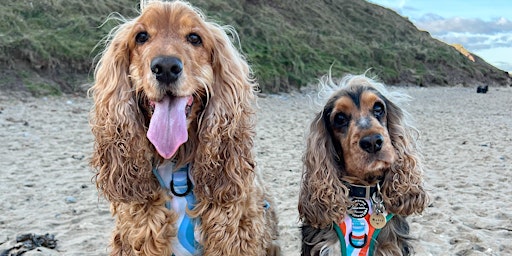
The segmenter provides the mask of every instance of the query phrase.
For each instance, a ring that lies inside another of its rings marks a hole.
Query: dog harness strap
[[[175,171],[174,163],[157,168],[153,171],[162,186],[169,191],[169,193],[172,197],[171,201],[166,202],[166,206],[168,209],[172,209],[179,215],[176,224],[178,231],[176,240],[171,241],[173,254],[171,255],[180,256],[188,256],[197,255],[199,244],[196,239],[195,234],[195,226],[198,225],[198,221],[189,217],[186,211],[194,208],[196,200],[192,190],[193,184],[189,176],[190,164],[186,165]]]
[[[381,229],[377,229],[370,225],[370,217],[372,213],[371,200],[365,199],[370,207],[368,213],[364,216],[359,218],[351,216],[348,213],[343,220],[338,224],[334,222],[334,228],[340,241],[342,256],[360,256],[373,255],[374,245]],[[387,221],[388,221],[392,218],[393,214],[384,213]]]

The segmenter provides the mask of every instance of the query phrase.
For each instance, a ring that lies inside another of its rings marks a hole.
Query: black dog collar
[[[371,199],[372,195],[377,192],[377,185],[369,186],[357,185],[346,183],[345,184],[349,190],[348,196],[351,197],[362,198]]]

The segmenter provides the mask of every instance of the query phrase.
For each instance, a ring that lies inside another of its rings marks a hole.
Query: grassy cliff
[[[427,32],[418,31],[411,22],[390,10],[359,0],[335,0],[315,1],[293,0],[190,0],[193,4],[201,8],[209,18],[224,24],[233,25],[239,33],[243,50],[248,57],[264,92],[284,91],[315,82],[319,76],[326,74],[331,67],[334,76],[340,76],[347,72],[362,73],[369,68],[386,83],[427,86],[432,85],[463,85],[472,86],[477,84],[510,85],[510,78],[507,73],[492,66],[476,56],[474,63],[453,47],[432,38]],[[37,95],[82,92],[85,84],[91,81],[94,58],[98,51],[94,46],[114,26],[116,22],[103,23],[111,13],[116,12],[128,18],[137,16],[137,0],[100,1],[62,0],[19,0],[5,2],[0,12],[0,63],[1,73],[0,90],[25,90]]]

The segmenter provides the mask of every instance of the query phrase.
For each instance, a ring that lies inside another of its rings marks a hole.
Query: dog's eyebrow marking
[[[356,107],[356,108],[360,110],[361,104],[361,97],[366,88],[362,87],[358,87],[355,91],[350,91],[346,93],[346,96],[350,97]]]
[[[347,96],[350,97],[357,109],[360,109],[360,100],[361,92],[357,91],[355,92],[349,92],[348,91]]]

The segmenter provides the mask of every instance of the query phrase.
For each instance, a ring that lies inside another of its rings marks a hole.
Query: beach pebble
[[[36,184],[31,182],[27,182],[23,184],[25,187],[34,187],[35,185]]]
[[[75,197],[71,196],[67,196],[65,199],[66,203],[76,203],[77,201]]]
[[[73,155],[70,157],[76,160],[81,160],[85,158],[85,155]]]

